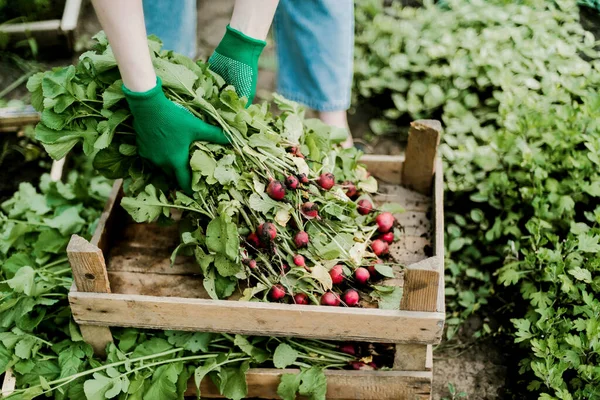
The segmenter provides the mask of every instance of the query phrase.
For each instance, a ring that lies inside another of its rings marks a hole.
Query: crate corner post
[[[430,195],[433,182],[433,178],[436,168],[437,150],[440,140],[442,129],[441,121],[433,120],[418,120],[411,123],[409,131],[408,143],[406,149],[404,167],[402,171],[402,180],[404,185],[410,189],[426,195]]]
[[[100,248],[92,244],[85,239],[77,235],[73,235],[70,240],[67,249],[67,254],[72,270],[76,290],[80,292],[105,293],[111,293],[106,266],[103,254]],[[110,328],[105,326],[80,325],[81,334],[86,342],[91,345],[97,355],[105,356],[106,345],[113,340]],[[69,298],[72,307],[71,297]]]

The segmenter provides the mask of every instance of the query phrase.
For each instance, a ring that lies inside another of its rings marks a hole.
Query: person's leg
[[[185,55],[191,58],[195,58],[197,53],[197,15],[196,0],[144,0],[143,6],[147,33],[157,35],[162,41],[165,49],[171,50]]]
[[[349,107],[350,103],[353,62],[354,34],[354,8],[352,0],[281,0],[275,16],[274,29],[279,66],[278,75],[278,92],[285,97],[303,104],[319,112],[319,118],[327,124],[348,130],[346,111]],[[343,146],[350,148],[353,144],[351,134]]]

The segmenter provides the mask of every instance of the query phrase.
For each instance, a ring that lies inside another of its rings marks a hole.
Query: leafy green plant
[[[492,3],[456,1],[444,9],[428,6],[422,9],[382,8],[381,2],[370,2],[358,14],[373,21],[358,27],[361,64],[357,62],[358,96],[390,107],[374,125],[389,127],[393,133],[405,115],[443,118],[445,131],[440,151],[445,160],[446,214],[448,337],[454,335],[468,316],[476,315],[484,322],[477,335],[495,334],[515,340],[514,354],[521,354],[522,388],[513,388],[523,397],[529,389],[542,398],[597,398],[600,385],[598,350],[600,331],[596,325],[599,272],[597,256],[600,194],[599,154],[600,127],[598,123],[600,63],[593,38],[580,27],[575,2],[496,5]]]

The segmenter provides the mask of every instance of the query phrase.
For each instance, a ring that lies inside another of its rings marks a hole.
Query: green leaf
[[[211,372],[219,369],[221,367],[216,367],[217,364],[215,359],[213,358],[208,360],[202,365],[196,368],[194,372],[194,379],[197,391],[197,398],[200,399],[201,397],[201,383],[207,374]]]
[[[586,234],[580,234],[578,237],[578,249],[583,252],[596,253],[600,252],[600,235],[592,236]]]
[[[243,362],[239,368],[232,367],[222,368],[218,373],[217,382],[216,382],[220,392],[226,398],[234,400],[241,400],[247,396],[247,386],[245,374],[249,368],[249,362]]]
[[[116,128],[128,118],[130,114],[127,110],[121,109],[111,114],[107,121],[101,121],[98,125],[98,130],[101,134],[98,138],[94,144],[95,149],[105,149],[111,144]]]
[[[278,207],[278,202],[272,199],[267,196],[263,197],[253,192],[248,200],[250,208],[261,213],[265,214],[269,212],[273,209]]]
[[[128,381],[107,376],[98,372],[93,374],[93,379],[86,380],[84,384],[84,392],[87,400],[101,400],[113,398],[119,395],[122,391],[126,393],[128,386]],[[125,376],[124,379],[128,379]]]
[[[400,214],[405,212],[405,210],[400,204],[391,202],[389,203],[385,203],[378,207],[379,211],[384,212],[389,212],[393,214]]]
[[[45,219],[45,223],[49,226],[58,230],[61,234],[66,236],[80,232],[86,222],[79,214],[80,212],[77,207],[70,207],[65,210],[57,216],[50,219]]]
[[[400,303],[402,296],[403,290],[399,287],[394,287],[390,292],[385,292],[378,290],[377,292],[378,302],[378,306],[380,309],[395,310],[400,310]]]
[[[396,277],[395,276],[393,269],[393,268],[387,265],[383,264],[375,264],[375,270],[381,275],[385,277],[392,278]]]
[[[122,90],[123,81],[119,79],[111,84],[102,94],[103,104],[103,109],[108,109],[119,102],[119,100],[123,99],[125,96]]]
[[[301,381],[302,375],[301,373],[295,373],[293,374],[283,374],[281,377],[280,382],[277,389],[277,394],[284,400],[296,400],[296,394],[298,393]]]
[[[270,358],[270,353],[267,351],[253,345],[249,342],[247,338],[241,335],[235,335],[234,344],[240,348],[243,352],[252,357],[253,361],[260,363],[264,362]]]
[[[301,384],[299,388],[299,392],[301,395],[308,396],[312,400],[325,400],[326,396],[327,388],[327,383],[325,375],[322,369],[318,367],[312,367],[304,372],[303,370],[302,376],[302,380]]]
[[[236,225],[231,222],[226,222],[224,216],[221,215],[210,222],[207,227],[206,234],[206,242],[208,249],[212,252],[226,256],[233,261],[237,260],[239,248],[239,239]]]
[[[203,332],[194,332],[172,331],[165,331],[166,336],[169,343],[176,347],[182,347],[186,350],[190,351],[194,353],[201,352],[205,353],[209,352],[209,346],[215,335],[213,333]]]
[[[169,213],[169,205],[168,201],[163,193],[152,185],[147,185],[144,191],[139,194],[135,197],[124,197],[121,202],[121,206],[130,214],[135,221],[139,223],[144,222],[151,222],[158,218],[162,214],[168,217]]]
[[[592,283],[592,276],[590,271],[582,268],[580,267],[575,267],[568,270],[568,273],[573,276],[578,280],[581,281],[588,283]]]
[[[35,278],[36,272],[32,267],[28,266],[24,266],[19,269],[16,273],[13,278],[8,280],[7,283],[11,289],[18,293],[23,293],[28,296],[32,296],[34,291],[35,285]]]
[[[240,263],[234,262],[230,260],[225,256],[221,254],[217,254],[214,261],[214,264],[219,274],[224,277],[228,277],[233,276],[242,271],[244,271]]]
[[[202,176],[206,177],[206,184],[213,184],[217,182],[214,176],[215,169],[218,163],[210,156],[205,152],[201,150],[195,150],[190,161],[191,170],[198,173]],[[194,179],[195,183],[198,180]]]
[[[286,368],[294,363],[299,355],[298,352],[289,345],[285,343],[280,343],[277,347],[274,353],[273,358],[273,362],[275,367],[281,369]]]
[[[71,65],[70,67],[56,69],[45,74],[42,79],[42,87],[44,98],[54,98],[62,94],[67,93],[68,90],[67,85],[72,80],[75,75],[75,67]]]
[[[235,161],[235,155],[229,154],[220,159],[217,163],[214,173],[214,178],[222,185],[227,185],[231,184],[236,185],[241,177],[233,164]]]
[[[152,61],[157,74],[162,80],[163,87],[168,88],[172,88],[183,94],[194,94],[193,88],[194,84],[198,77],[195,73],[188,68],[182,65],[174,64],[166,60],[160,58],[156,58]]]
[[[183,363],[179,362],[159,366],[153,373],[151,383],[143,398],[145,400],[177,400],[178,398],[176,384],[179,376],[183,369]]]

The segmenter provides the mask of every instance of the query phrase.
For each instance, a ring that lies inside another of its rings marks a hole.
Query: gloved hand
[[[241,97],[247,97],[248,101],[246,107],[251,105],[256,92],[256,88],[258,72],[258,59],[267,42],[252,38],[232,28],[228,25],[225,34],[220,43],[208,61],[210,70],[220,75],[228,84],[233,85],[236,89],[237,94]]]
[[[191,189],[191,175],[189,150],[192,143],[196,141],[203,141],[220,144],[228,144],[229,140],[220,128],[209,124],[197,118],[183,107],[167,99],[164,94],[161,80],[157,77],[157,86],[145,92],[132,92],[123,85],[123,91],[134,119],[134,126],[139,154],[167,172],[174,174],[181,188],[189,193]]]

